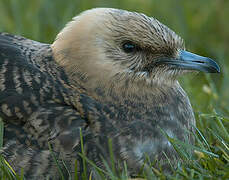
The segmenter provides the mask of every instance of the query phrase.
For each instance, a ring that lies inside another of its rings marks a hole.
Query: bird
[[[128,169],[132,174],[137,173],[144,163],[147,156],[151,160],[165,161],[165,153],[170,160],[175,161],[176,152],[164,133],[173,138],[193,144],[192,132],[195,126],[195,119],[189,98],[178,82],[178,77],[183,76],[188,73],[200,71],[207,73],[220,73],[220,67],[214,60],[190,52],[185,49],[184,40],[172,30],[154,18],[141,13],[118,9],[108,8],[93,8],[85,11],[73,18],[60,32],[52,44],[41,43],[18,35],[13,35],[6,33],[0,33],[0,115],[4,123],[4,143],[2,153],[6,160],[17,173],[23,168],[24,176],[28,179],[41,179],[49,177],[56,179],[60,176],[58,168],[63,170],[64,178],[75,173],[81,174],[84,168],[82,154],[92,161],[99,167],[104,167],[103,160],[109,161],[110,154],[109,143],[111,142],[114,159],[118,162],[126,162]],[[88,167],[88,174],[93,173],[93,167]],[[78,171],[74,173],[76,161],[79,166]],[[55,158],[60,163],[59,167],[55,162]]]

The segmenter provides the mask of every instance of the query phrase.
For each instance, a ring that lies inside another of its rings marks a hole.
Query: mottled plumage
[[[25,175],[28,179],[41,179],[49,176],[58,178],[58,170],[48,149],[48,141],[52,146],[53,152],[57,158],[64,160],[71,173],[74,173],[74,163],[77,159],[82,169],[82,163],[77,153],[81,152],[80,139],[80,128],[82,131],[85,151],[88,158],[94,161],[98,166],[102,166],[101,155],[109,161],[108,138],[112,139],[115,159],[121,161],[126,161],[131,173],[136,173],[143,164],[146,153],[152,161],[157,158],[162,161],[164,158],[163,151],[172,159],[176,154],[172,146],[161,132],[160,127],[170,136],[191,143],[191,138],[187,131],[191,131],[192,127],[195,123],[193,112],[188,98],[176,79],[178,75],[195,70],[201,70],[207,72],[216,72],[220,69],[212,60],[186,52],[184,48],[183,40],[171,30],[155,19],[142,14],[121,10],[100,8],[87,11],[73,19],[60,33],[52,45],[41,43],[24,38],[3,33],[0,34],[0,115],[5,123],[4,146],[4,156],[17,172],[23,167]]]

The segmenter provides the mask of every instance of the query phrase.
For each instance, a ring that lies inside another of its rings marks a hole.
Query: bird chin
[[[196,70],[183,69],[177,68],[171,68],[167,70],[170,71],[174,74],[179,77],[181,75],[193,73],[191,74],[197,74],[200,72]]]

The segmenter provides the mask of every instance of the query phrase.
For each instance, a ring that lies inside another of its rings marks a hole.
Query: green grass
[[[0,153],[0,179],[5,180],[12,179],[19,180],[23,179],[23,174],[21,175],[16,174],[12,167],[9,164]],[[4,124],[1,118],[0,119],[0,152],[2,151],[3,143],[4,126]]]
[[[24,36],[36,40],[43,42],[50,43],[54,40],[56,35],[72,17],[84,10],[95,7],[111,7],[143,12],[148,15],[155,17],[175,31],[185,39],[187,49],[198,54],[208,56],[219,62],[221,69],[221,73],[212,75],[200,73],[197,75],[190,75],[180,78],[180,82],[189,95],[195,114],[197,123],[197,127],[195,135],[196,142],[194,146],[182,143],[174,139],[169,139],[180,155],[182,162],[178,164],[178,169],[174,169],[172,175],[166,175],[161,169],[148,168],[139,174],[139,177],[150,179],[160,178],[165,179],[229,179],[229,92],[229,27],[229,1],[221,0],[195,0],[191,1],[185,0],[114,0],[97,0],[93,1],[87,0],[78,0],[74,1],[70,0],[57,0],[53,1],[47,0],[0,0],[0,31],[3,31]],[[96,169],[98,175],[98,179],[104,179],[108,176],[111,179],[128,179],[128,167],[124,164],[125,169],[117,172],[113,166],[109,167],[104,161],[106,169],[100,169],[85,157],[84,153],[80,152],[85,161],[83,162],[88,163]],[[0,179],[22,179],[23,175],[16,175],[13,170],[4,158],[0,155]],[[3,142],[3,124],[0,120],[0,149],[2,146]],[[146,162],[146,167],[150,167],[157,162]],[[90,179],[84,174],[83,179]],[[112,147],[110,147],[111,157],[112,160]],[[72,179],[78,179],[77,174]],[[189,153],[191,149],[195,154]]]
[[[155,160],[154,162],[146,161],[145,166],[145,170],[139,173],[138,178],[149,179],[153,179],[157,178],[164,179],[229,179],[229,144],[228,146],[229,139],[228,124],[229,126],[229,118],[223,117],[215,113],[210,114],[199,114],[199,118],[200,126],[198,130],[196,127],[196,132],[194,135],[196,140],[196,144],[194,145],[187,144],[176,139],[168,138],[178,153],[181,159],[176,169],[171,166],[172,170],[172,174],[168,175],[164,173],[162,169],[158,168],[149,168],[154,166],[157,162]],[[115,168],[111,142],[109,142],[111,162],[112,162],[110,167],[107,162],[104,161],[106,169],[102,169],[98,167],[90,160],[84,155],[83,148],[82,144],[82,152],[78,154],[83,158],[84,166],[84,171],[81,178],[84,180],[90,179],[90,177],[87,177],[86,171],[86,163],[92,166],[95,170],[97,175],[97,179],[104,179],[108,178],[114,180],[126,180],[130,178],[128,174],[128,168],[124,162],[122,167],[126,167],[121,170],[121,168]],[[12,180],[17,179],[23,179],[23,175],[16,175],[14,171],[7,162],[1,155],[0,158],[0,179],[8,179]],[[0,142],[4,141],[3,140],[3,124],[1,120],[0,125]],[[76,173],[75,176],[69,178],[74,180],[80,179]],[[56,161],[54,154],[53,157],[55,160],[57,167],[61,167],[60,162]],[[59,168],[59,172],[61,179],[64,179],[63,173],[61,172],[61,168]],[[82,141],[82,134],[81,139]],[[77,170],[77,163],[76,168]]]

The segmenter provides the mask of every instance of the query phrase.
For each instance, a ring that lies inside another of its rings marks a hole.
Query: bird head
[[[122,82],[129,84],[126,82],[137,83],[143,86],[143,83],[153,85],[160,85],[164,83],[174,83],[178,75],[193,71],[201,71],[213,73],[220,71],[219,67],[212,59],[204,57],[185,51],[184,42],[177,34],[154,18],[139,13],[122,10],[106,8],[95,8],[97,9],[88,10],[77,16],[59,33],[55,41],[52,45],[55,60],[60,64],[73,79],[89,82],[90,86],[97,86],[100,84],[116,84]]]

